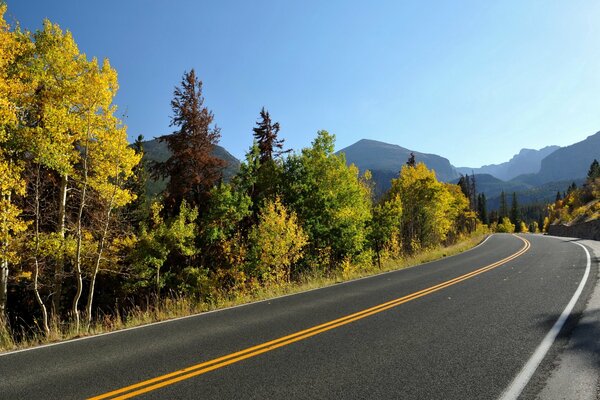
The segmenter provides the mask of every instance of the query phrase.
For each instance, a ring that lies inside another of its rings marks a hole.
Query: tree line
[[[131,146],[113,100],[118,88],[117,73],[107,60],[99,61],[80,52],[71,34],[47,20],[37,32],[9,28],[3,17],[6,7],[0,4],[0,327],[15,337],[35,329],[45,335],[56,329],[88,330],[95,319],[125,317],[132,308],[161,307],[162,299],[182,296],[203,302],[302,280],[304,276],[330,275],[353,269],[373,269],[389,259],[398,258],[457,242],[477,229],[476,197],[456,185],[439,182],[434,172],[412,157],[402,168],[387,193],[375,200],[369,171],[361,174],[355,165],[347,165],[344,154],[335,154],[335,136],[324,130],[317,133],[310,146],[295,152],[285,148],[278,124],[263,107],[251,134],[254,141],[237,175],[227,182],[223,178],[224,161],[212,155],[221,134],[212,112],[204,105],[201,81],[193,69],[185,73],[171,100],[173,133],[159,138],[169,148],[171,155],[164,163],[145,161],[142,136]],[[165,191],[155,198],[148,198],[146,190],[148,180],[167,179]]]

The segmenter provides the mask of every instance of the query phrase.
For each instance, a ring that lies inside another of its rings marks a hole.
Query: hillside
[[[459,167],[456,168],[459,173],[466,174],[488,174],[505,181],[508,181],[518,176],[526,174],[534,174],[539,172],[541,167],[541,161],[549,155],[561,148],[558,146],[548,146],[539,150],[527,149],[523,149],[517,154],[512,157],[509,161],[499,164],[485,165],[479,168]]]
[[[347,162],[354,164],[363,172],[368,169],[372,172],[374,180],[376,184],[376,191],[380,193],[388,189],[390,185],[390,179],[398,176],[399,171],[409,158],[411,152],[413,152],[417,162],[423,162],[430,169],[435,170],[437,178],[442,181],[452,181],[460,176],[447,159],[437,155],[418,152],[407,149],[400,146],[373,140],[363,139],[341,150],[337,153],[345,153]]]
[[[157,139],[154,139],[143,142],[144,150],[144,160],[157,162],[165,162],[170,156],[170,152],[166,143],[161,142]],[[213,154],[227,162],[227,166],[224,168],[223,173],[224,180],[228,181],[230,179],[239,171],[240,165],[240,161],[219,145],[215,146]],[[161,180],[157,181],[149,180],[148,185],[148,196],[152,197],[163,191],[166,185],[166,181]]]
[[[571,181],[577,179],[582,179],[586,177],[590,165],[594,159],[600,159],[600,132],[597,132],[584,140],[569,146],[563,147],[550,154],[541,161],[541,166],[540,171],[532,176],[518,177],[515,180],[537,185],[549,182],[564,181]]]
[[[531,185],[520,183],[521,182],[504,181],[489,174],[475,174],[476,188],[478,193],[484,193],[488,199],[490,199],[500,195],[503,190],[506,193],[519,192],[531,189]],[[452,181],[452,183],[457,183],[458,179]]]
[[[557,192],[565,192],[571,183],[575,182],[577,186],[581,186],[584,182],[584,179],[578,179],[574,180],[570,180],[554,182],[549,182],[536,186],[530,186],[529,188],[522,190],[513,190],[511,191],[505,190],[508,200],[513,191],[517,193],[517,197],[520,205],[537,204],[546,204],[551,203],[555,200]],[[500,200],[499,193],[494,196],[490,196],[486,195],[488,202],[488,210],[494,210],[499,208]]]

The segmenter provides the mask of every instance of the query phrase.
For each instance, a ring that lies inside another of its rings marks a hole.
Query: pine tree
[[[594,159],[590,166],[589,171],[587,177],[588,181],[592,181],[599,177],[600,177],[600,166],[599,162],[595,159]]]
[[[498,217],[499,221],[508,216],[508,208],[507,204],[506,195],[504,191],[502,191],[500,197],[500,204],[499,213]]]
[[[516,192],[513,192],[512,198],[512,202],[510,212],[510,218],[513,223],[514,224],[518,227],[520,226],[518,222],[519,222],[520,218],[519,217],[519,213],[517,197]]]
[[[557,202],[561,200],[562,200],[563,197],[560,191],[557,191],[556,197],[555,200]]]
[[[180,87],[176,87],[174,91],[174,97],[171,103],[173,113],[171,125],[178,128],[173,134],[160,137],[159,142],[166,142],[172,155],[167,161],[156,163],[152,166],[154,178],[170,178],[165,191],[165,209],[169,215],[175,215],[182,201],[186,200],[188,205],[192,208],[203,210],[211,189],[222,177],[222,172],[226,162],[213,155],[214,146],[218,143],[220,136],[220,129],[212,125],[214,118],[213,114],[204,105],[204,99],[202,95],[202,82],[197,78],[194,69],[189,72],[184,72]]]
[[[416,165],[416,160],[415,156],[413,152],[411,152],[409,157],[406,163],[409,167],[415,167]]]
[[[482,193],[477,196],[477,210],[479,218],[485,225],[489,224],[487,209],[487,201],[486,197],[484,193]]]
[[[148,179],[147,160],[143,158],[144,154],[144,136],[139,134],[132,146],[133,149],[138,156],[142,157],[141,161],[133,168],[133,177],[128,181],[126,186],[136,197],[134,201],[127,205],[126,212],[132,225],[135,229],[139,228],[140,223],[149,216],[149,205],[147,193],[147,183]]]
[[[263,107],[261,110],[260,115],[261,120],[256,122],[257,126],[253,130],[253,135],[258,145],[260,152],[260,162],[265,163],[273,160],[273,158],[283,153],[283,144],[284,140],[277,137],[280,129],[280,126],[278,122],[272,122],[269,112]]]

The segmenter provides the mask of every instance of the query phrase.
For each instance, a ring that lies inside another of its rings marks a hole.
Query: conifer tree
[[[260,162],[264,164],[265,163],[273,160],[277,156],[283,153],[283,139],[278,138],[278,135],[280,128],[279,122],[272,122],[269,112],[263,107],[260,112],[260,116],[261,120],[256,123],[258,125],[253,130],[253,135],[256,141],[260,151]]]
[[[520,218],[519,217],[519,213],[517,197],[516,192],[513,192],[510,213],[510,218],[513,223],[514,224],[518,227],[520,226],[518,222],[519,222]]]
[[[499,221],[508,216],[508,208],[507,204],[506,195],[504,191],[502,191],[500,197],[500,204],[499,213],[498,217]]]
[[[202,95],[202,82],[198,79],[193,69],[189,72],[184,72],[181,85],[174,90],[174,97],[171,103],[173,113],[171,125],[178,128],[173,134],[160,137],[158,141],[166,143],[172,155],[169,159],[164,162],[155,163],[152,168],[154,178],[169,178],[165,193],[165,209],[168,214],[175,215],[182,201],[186,200],[188,205],[192,208],[197,207],[200,211],[204,209],[203,205],[207,201],[211,188],[222,179],[222,171],[225,166],[225,161],[213,155],[214,146],[218,143],[220,136],[220,129],[213,125],[214,116],[204,105],[204,99]]]
[[[487,209],[487,201],[486,197],[484,193],[480,193],[477,197],[477,212],[480,220],[485,224],[489,224]]]
[[[594,159],[590,166],[587,177],[588,181],[592,181],[597,178],[600,177],[600,166],[599,162],[595,159]]]
[[[411,152],[409,157],[406,163],[407,166],[412,167],[416,167],[416,160],[415,156],[413,152]]]

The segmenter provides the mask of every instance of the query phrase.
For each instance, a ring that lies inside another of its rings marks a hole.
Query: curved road
[[[459,255],[412,268],[299,294],[111,334],[18,352],[0,355],[0,399],[136,398],[153,399],[355,399],[378,398],[429,399],[497,399],[504,393],[532,356],[572,298],[584,276],[588,262],[584,248],[568,241],[536,235],[501,235],[494,235],[477,248]],[[546,379],[559,346],[555,343],[521,396],[528,398],[535,395]],[[577,316],[589,296],[597,273],[594,265],[573,311]],[[562,331],[565,336],[573,324],[572,317]]]

